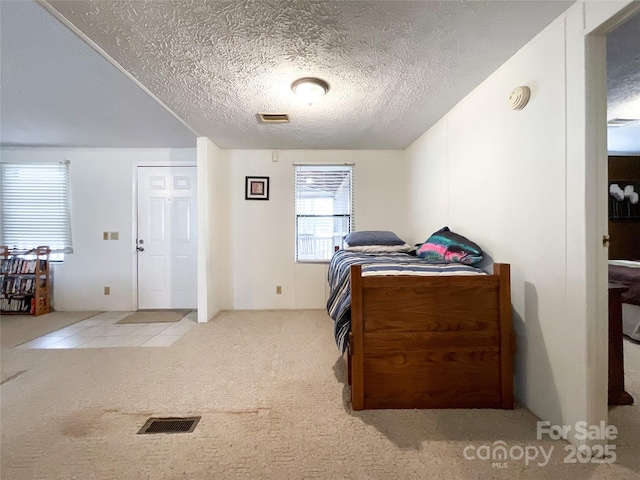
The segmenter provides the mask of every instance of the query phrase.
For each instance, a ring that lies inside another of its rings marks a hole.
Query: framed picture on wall
[[[269,200],[269,177],[245,176],[245,200]]]
[[[634,181],[609,181],[609,195],[608,199],[609,219],[636,219],[640,220],[640,204],[639,200],[640,192],[640,182]]]

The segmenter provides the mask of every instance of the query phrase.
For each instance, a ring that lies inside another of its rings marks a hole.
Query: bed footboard
[[[349,369],[353,410],[389,408],[513,408],[513,341],[510,290],[510,269],[508,264],[494,264],[494,273],[490,275],[466,276],[361,276],[361,265],[351,265],[351,324]]]

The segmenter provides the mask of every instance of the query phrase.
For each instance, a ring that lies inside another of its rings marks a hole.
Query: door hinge
[[[602,243],[604,247],[608,248],[610,243],[610,236],[608,235],[603,235],[602,238]]]

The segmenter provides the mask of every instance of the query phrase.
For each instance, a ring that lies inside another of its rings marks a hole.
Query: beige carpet
[[[128,316],[116,322],[116,324],[152,323],[177,322],[191,311],[188,309],[176,309],[172,310],[142,310],[135,312]]]
[[[78,312],[53,312],[35,317],[28,315],[0,315],[0,345],[3,347],[13,347],[85,319],[92,317],[101,312],[98,311],[82,311]]]
[[[345,384],[345,365],[337,353],[332,334],[333,324],[324,311],[246,311],[224,312],[207,324],[198,324],[169,348],[118,348],[51,350],[2,349],[3,370],[21,373],[1,386],[1,479],[6,480],[108,480],[112,479],[191,480],[291,480],[314,479],[338,480],[487,479],[640,479],[640,406],[616,407],[611,417],[619,429],[616,465],[564,464],[564,441],[536,440],[536,417],[527,410],[391,410],[351,412]],[[509,461],[505,468],[493,468],[490,461],[464,459],[464,448],[490,446],[499,439],[512,446],[555,447],[549,465],[543,467],[520,460]],[[136,435],[149,416],[192,416],[202,416],[193,434]],[[640,400],[640,358],[638,345],[625,344],[625,352],[634,364],[628,370],[628,389]]]

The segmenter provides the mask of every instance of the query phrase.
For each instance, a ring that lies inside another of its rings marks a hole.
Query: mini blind
[[[0,239],[3,245],[20,250],[26,250],[44,245],[49,246],[52,252],[61,253],[72,253],[70,205],[69,161],[58,163],[23,163],[17,164],[1,163],[1,211],[2,215]]]
[[[341,247],[343,243],[343,237],[354,229],[353,171],[352,166],[326,166],[310,165],[308,166],[295,166],[295,204],[296,226],[296,261],[329,261],[334,252],[336,246]]]

